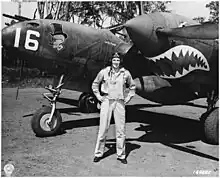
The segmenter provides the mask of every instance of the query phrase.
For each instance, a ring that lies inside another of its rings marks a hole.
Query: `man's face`
[[[112,60],[112,67],[116,69],[119,68],[120,64],[120,58],[116,57],[115,56]]]

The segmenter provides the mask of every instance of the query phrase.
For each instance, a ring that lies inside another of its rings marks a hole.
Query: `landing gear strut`
[[[210,92],[208,92],[207,97],[207,101],[208,105],[207,112],[205,113],[201,116],[201,120],[204,136],[206,142],[212,144],[218,145],[219,143],[219,108],[217,108],[215,107],[216,103],[218,100],[218,94],[217,90],[213,90]]]
[[[64,84],[63,81],[64,75],[62,75],[59,80],[58,85],[54,88],[50,85],[49,87],[45,87],[46,89],[50,91],[50,93],[44,93],[43,96],[50,102],[51,106],[45,106],[37,110],[31,120],[31,125],[33,132],[37,135],[35,136],[44,137],[53,136],[57,134],[59,131],[61,127],[62,122],[62,118],[60,113],[56,108],[56,102],[58,98],[61,93],[61,88]],[[86,113],[90,113],[98,111],[97,107],[98,101],[94,95],[89,93],[82,93],[80,97],[79,98],[78,106],[82,112]],[[50,96],[48,95],[52,95],[52,97]]]
[[[45,88],[51,92],[49,93],[44,93],[43,96],[47,99],[48,99],[51,105],[49,108],[49,106],[45,106],[36,111],[33,117],[32,118],[31,123],[32,129],[36,135],[37,136],[41,137],[45,137],[49,136],[56,135],[60,128],[62,122],[62,118],[58,110],[56,110],[56,102],[61,92],[61,87],[62,87],[64,83],[63,82],[64,75],[62,75],[57,86],[58,87],[53,88],[52,86],[46,87]],[[52,94],[52,99],[48,96]]]

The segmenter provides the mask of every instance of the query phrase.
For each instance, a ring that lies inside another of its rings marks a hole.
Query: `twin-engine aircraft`
[[[218,144],[218,108],[214,107],[218,99],[218,25],[209,23],[199,24],[195,21],[179,15],[168,13],[157,12],[149,14],[145,14],[134,18],[128,21],[122,26],[126,29],[132,43],[125,42],[118,37],[113,32],[117,32],[117,27],[108,29],[97,29],[90,27],[69,22],[55,20],[45,19],[34,20],[26,19],[4,28],[2,31],[2,46],[8,51],[17,55],[22,59],[26,60],[29,66],[36,67],[54,74],[61,76],[57,85],[46,87],[52,94],[52,98],[47,94],[43,94],[51,103],[51,107],[48,106],[40,108],[34,115],[31,122],[34,133],[38,136],[49,136],[54,135],[59,131],[62,120],[61,116],[56,106],[56,102],[60,94],[61,88],[66,88],[83,92],[79,99],[79,106],[82,111],[87,112],[92,112],[97,110],[97,101],[91,90],[91,83],[97,74],[109,61],[113,53],[117,52],[123,56],[123,62],[125,67],[131,72],[136,84],[136,93],[142,97],[148,100],[159,103],[172,105],[184,103],[196,99],[206,97],[208,103],[207,112],[202,115],[201,120],[207,142],[214,144]]]

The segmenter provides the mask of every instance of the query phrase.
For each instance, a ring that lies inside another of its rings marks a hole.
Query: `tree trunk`
[[[139,10],[138,9],[139,15],[145,14],[144,13],[143,2],[142,1],[138,1],[137,4],[138,4],[138,8]]]
[[[37,5],[40,18],[41,19],[45,18],[44,17],[44,10],[45,2],[38,2]]]

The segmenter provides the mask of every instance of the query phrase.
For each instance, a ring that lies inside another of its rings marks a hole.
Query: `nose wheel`
[[[56,111],[56,103],[57,99],[61,93],[61,87],[62,87],[64,83],[63,82],[64,75],[62,75],[57,86],[58,87],[53,88],[52,86],[46,87],[45,88],[51,92],[49,93],[44,93],[43,96],[50,102],[51,106],[45,106],[37,110],[31,120],[31,125],[33,132],[37,135],[35,136],[44,137],[52,136],[57,134],[61,127],[62,122],[62,118],[61,115],[57,109]],[[52,97],[49,97],[49,95],[52,95]]]
[[[36,135],[36,136],[41,137],[46,137],[56,135],[59,130],[62,123],[62,118],[58,110],[55,111],[52,117],[52,120],[49,122],[52,109],[52,107],[46,106],[41,108],[34,114],[34,115],[31,121],[32,130],[33,130]]]
[[[44,93],[43,96],[50,102],[51,106],[46,106],[41,108],[37,110],[32,118],[31,122],[31,126],[33,131],[36,135],[36,136],[43,137],[53,136],[57,134],[61,127],[62,122],[62,118],[60,113],[56,108],[56,103],[57,99],[61,93],[61,87],[62,87],[64,83],[63,82],[64,75],[63,74],[60,78],[58,85],[54,88],[52,86],[46,87],[45,88],[51,92],[49,93]],[[78,106],[81,112],[87,113],[91,113],[99,111],[97,106],[99,105],[98,101],[94,95],[90,93],[82,93],[80,97],[79,96]],[[50,96],[48,95],[52,95],[52,97]]]

